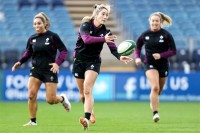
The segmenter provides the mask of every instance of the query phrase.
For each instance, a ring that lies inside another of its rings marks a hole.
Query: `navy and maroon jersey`
[[[105,42],[105,35],[111,31],[109,30],[107,30],[104,24],[100,28],[96,27],[93,23],[93,20],[89,21],[91,22],[85,22],[81,24],[78,38],[74,52],[74,58],[78,59],[79,60],[84,61],[101,60],[100,54],[102,50],[103,46],[103,45]],[[117,48],[114,42],[112,42],[107,43],[107,44],[112,54],[118,59],[120,58],[120,56],[117,51]]]
[[[135,58],[139,58],[141,53],[141,50],[144,44],[145,47],[145,52],[144,63],[153,64],[159,64],[161,65],[168,64],[168,60],[167,58],[176,54],[176,48],[174,40],[172,36],[169,32],[164,29],[161,28],[161,30],[154,32],[150,30],[145,31],[138,39],[137,41],[137,45],[135,51]],[[158,53],[159,53],[161,57],[159,60],[155,60],[151,54]]]
[[[61,65],[64,61],[66,57],[67,53],[67,49],[64,44],[60,38],[57,34],[50,31],[48,31],[42,34],[35,34],[31,36],[28,40],[26,50],[26,52],[25,52],[20,60],[21,64],[25,62],[30,58],[32,57],[32,63],[33,67],[35,67],[39,69],[48,69],[52,67],[48,64],[51,63],[56,63],[59,65]],[[56,60],[57,49],[60,53]]]

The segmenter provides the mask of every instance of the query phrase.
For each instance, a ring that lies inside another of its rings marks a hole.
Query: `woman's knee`
[[[37,97],[37,93],[33,91],[31,91],[30,93],[29,91],[29,96],[28,97],[30,101],[35,101]]]
[[[52,98],[47,98],[46,101],[48,103],[51,105],[55,103],[55,98],[51,97]]]
[[[157,85],[153,86],[152,87],[152,91],[158,93],[159,93],[159,86]]]
[[[87,96],[91,95],[92,93],[91,94],[91,89],[89,87],[85,87],[84,90],[84,97]]]

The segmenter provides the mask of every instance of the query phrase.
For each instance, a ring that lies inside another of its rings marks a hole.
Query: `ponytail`
[[[82,20],[82,22],[88,22],[92,20],[93,18],[94,20],[95,15],[96,15],[103,9],[109,10],[108,11],[110,14],[110,5],[106,4],[99,4],[101,5],[96,4],[95,3],[93,12],[92,16],[85,16]]]
[[[160,17],[161,21],[161,25],[163,28],[166,27],[170,27],[172,24],[172,19],[167,15],[161,12],[155,12],[151,14],[149,18],[149,22],[151,18],[153,15],[156,15]]]

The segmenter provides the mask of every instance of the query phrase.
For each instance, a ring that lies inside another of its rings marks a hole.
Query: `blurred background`
[[[163,12],[171,17],[173,21],[172,26],[166,29],[174,36],[177,49],[177,55],[170,58],[170,74],[161,100],[166,101],[200,101],[200,91],[198,85],[200,65],[200,0],[111,0],[0,0],[0,76],[2,80],[0,82],[1,100],[6,101],[22,101],[27,99],[27,82],[29,71],[31,65],[30,61],[22,65],[20,69],[15,72],[11,72],[10,70],[13,64],[21,57],[25,50],[28,37],[35,33],[32,25],[34,16],[41,11],[46,13],[51,22],[50,30],[59,34],[59,35],[69,50],[69,54],[66,60],[60,67],[58,93],[65,92],[71,100],[78,101],[79,97],[78,91],[73,77],[70,70],[73,58],[72,55],[76,42],[78,29],[81,23],[81,19],[85,16],[90,16],[92,13],[94,4],[107,3],[111,4],[112,10],[109,19],[106,24],[107,28],[111,29],[112,33],[118,36],[116,43],[117,45],[124,40],[130,39],[136,41],[140,34],[144,31],[149,28],[148,18],[151,13],[157,11]],[[132,100],[146,101],[150,98],[148,96],[150,89],[150,87],[143,72],[141,67],[136,67],[134,62],[126,65],[118,61],[110,52],[106,44],[101,55],[103,60],[102,62],[101,73],[94,87],[94,94],[96,99],[101,101]],[[42,85],[38,99],[45,100],[45,89]],[[135,58],[132,54],[131,57]]]

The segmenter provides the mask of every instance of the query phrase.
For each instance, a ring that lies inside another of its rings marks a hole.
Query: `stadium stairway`
[[[93,10],[93,6],[96,4],[106,3],[110,3],[111,5],[111,13],[109,19],[106,23],[107,28],[111,30],[113,34],[117,35],[117,39],[118,38],[115,42],[117,45],[124,40],[125,40],[122,34],[122,31],[118,19],[117,21],[117,17],[110,1],[106,0],[97,0],[93,1],[89,0],[81,1],[83,0],[64,0],[64,4],[65,4],[75,26],[77,31],[78,31],[81,23],[82,18],[85,16],[89,16],[91,15]],[[126,65],[120,62],[111,54],[109,49],[106,44],[104,46],[101,57],[102,57],[102,65],[101,70],[105,71],[107,70],[112,71],[110,70],[116,71],[120,70],[121,71],[133,70],[133,64],[130,64]]]

